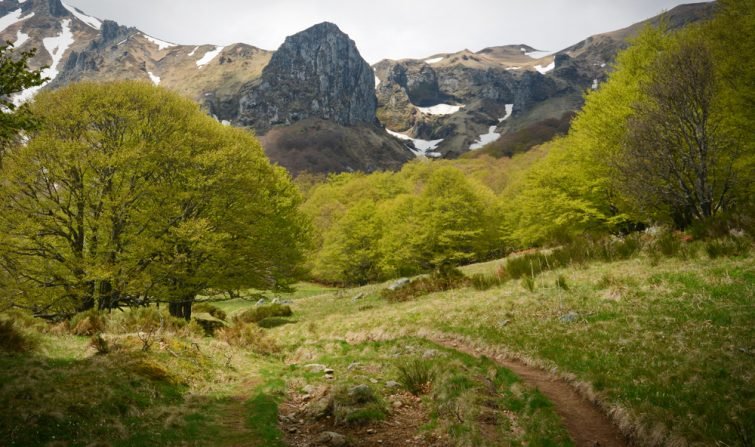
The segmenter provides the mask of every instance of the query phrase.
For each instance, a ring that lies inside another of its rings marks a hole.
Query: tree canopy
[[[8,153],[2,171],[0,230],[0,264],[13,281],[5,287],[11,289],[16,303],[47,311],[67,312],[154,301],[172,302],[172,314],[188,318],[195,295],[206,290],[268,289],[285,288],[301,274],[300,266],[309,235],[308,222],[299,212],[300,195],[284,170],[269,163],[255,138],[243,130],[226,127],[204,114],[195,103],[162,89],[135,81],[109,84],[79,84],[40,94],[31,108],[41,127],[30,134],[28,145],[14,146]]]
[[[36,54],[36,49],[22,52],[18,55],[15,51],[12,43],[6,41],[6,45],[0,45],[0,162],[6,147],[19,136],[20,131],[29,129],[33,123],[26,107],[18,107],[14,101],[13,95],[31,87],[37,86],[45,82],[40,70],[31,70],[28,66],[28,61]]]

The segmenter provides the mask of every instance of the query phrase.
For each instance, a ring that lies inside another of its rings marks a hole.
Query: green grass
[[[312,324],[312,335],[290,325],[276,329],[288,345],[298,345],[313,336],[323,339],[344,337],[351,342],[413,334],[423,327],[466,336],[490,346],[501,348],[538,361],[544,367],[555,367],[589,384],[602,401],[627,409],[622,421],[636,428],[646,443],[663,443],[683,438],[692,443],[709,444],[719,441],[737,446],[742,433],[755,434],[755,380],[752,375],[755,332],[755,265],[752,254],[730,258],[661,258],[654,267],[646,256],[610,263],[597,261],[583,266],[545,271],[535,278],[532,293],[515,280],[483,292],[469,288],[440,292],[404,303],[389,303],[374,296],[384,285],[374,285],[350,291],[347,296],[363,290],[369,297],[358,303],[333,295],[297,301],[298,326]],[[466,273],[493,274],[501,262],[465,267]],[[579,316],[572,322],[561,320],[570,311]],[[568,291],[556,284],[568,283]]]
[[[755,378],[755,258],[749,253],[708,257],[702,249],[696,254],[670,257],[642,256],[615,262],[592,262],[574,267],[546,270],[531,279],[532,288],[517,281],[448,290],[397,303],[382,299],[381,293],[391,282],[342,291],[306,284],[290,297],[296,320],[274,317],[257,330],[276,340],[282,351],[264,357],[201,335],[189,327],[172,327],[144,354],[135,332],[148,320],[128,313],[109,316],[105,337],[115,349],[106,356],[95,356],[86,337],[52,335],[38,323],[17,319],[17,327],[37,340],[36,349],[27,355],[0,355],[0,416],[0,438],[8,445],[42,445],[55,441],[70,445],[87,445],[107,441],[115,445],[283,445],[277,422],[278,405],[308,384],[348,390],[356,385],[369,384],[377,398],[365,406],[355,406],[338,418],[346,424],[370,424],[392,415],[390,381],[406,382],[400,366],[426,363],[429,386],[418,391],[429,418],[421,431],[446,434],[457,445],[569,445],[566,433],[547,398],[521,384],[516,376],[492,362],[436,346],[421,338],[424,330],[455,334],[494,349],[502,349],[583,383],[585,392],[623,410],[616,413],[627,425],[635,428],[642,445],[687,443],[701,445],[744,445],[755,433]],[[463,267],[466,275],[494,275],[505,260]],[[235,300],[216,304],[232,316],[254,307],[254,301]],[[303,366],[320,362],[337,371],[333,382]]]
[[[518,378],[509,371],[484,358],[480,359],[415,338],[401,338],[393,340],[352,343],[326,339],[303,346],[289,346],[296,350],[290,360],[295,362],[299,356],[305,359],[278,374],[287,382],[292,392],[297,392],[308,385],[333,387],[336,408],[347,408],[346,412],[334,414],[337,424],[347,425],[371,423],[391,416],[390,396],[412,386],[408,383],[398,389],[385,386],[390,381],[407,382],[406,365],[421,365],[426,374],[419,378],[423,405],[428,413],[427,430],[437,430],[449,436],[459,445],[485,446],[529,443],[531,445],[571,445],[568,436],[552,406],[540,394],[521,385]],[[368,385],[376,395],[359,405],[351,400],[347,391],[358,385]],[[304,366],[311,363],[323,364],[335,370],[335,381],[329,381],[319,372],[312,372]],[[490,431],[482,428],[494,420],[493,439]],[[490,391],[491,382],[496,390]]]

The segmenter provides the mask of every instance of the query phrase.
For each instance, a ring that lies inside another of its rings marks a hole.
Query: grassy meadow
[[[755,267],[752,254],[710,257],[700,249],[668,258],[644,253],[617,262],[589,262],[479,287],[464,286],[396,302],[382,296],[391,282],[341,290],[302,282],[294,294],[277,296],[290,304],[292,315],[241,321],[243,315],[261,315],[254,296],[215,303],[229,325],[208,337],[198,324],[173,321],[155,309],[115,312],[103,318],[53,326],[16,315],[13,327],[32,348],[31,352],[0,355],[2,437],[12,445],[299,445],[325,429],[345,434],[354,445],[370,445],[399,436],[410,445],[570,445],[569,437],[547,399],[483,355],[480,359],[435,344],[430,339],[444,333],[486,354],[503,353],[564,377],[587,398],[596,401],[623,431],[639,445],[744,445],[752,439],[755,416],[755,344]],[[497,274],[507,259],[461,268],[467,276]],[[395,423],[408,420],[415,421],[395,434]]]

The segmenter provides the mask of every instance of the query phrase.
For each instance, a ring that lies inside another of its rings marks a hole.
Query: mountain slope
[[[218,120],[253,129],[260,135],[268,155],[294,172],[394,169],[415,156],[454,158],[498,140],[491,154],[501,155],[521,151],[563,129],[570,116],[582,106],[584,91],[598,87],[610,71],[613,58],[643,26],[660,22],[659,16],[621,30],[594,36],[552,55],[523,44],[492,47],[476,52],[467,50],[446,54],[437,54],[422,60],[384,60],[371,67],[360,57],[356,44],[334,25],[323,23],[290,37],[276,53],[240,43],[224,47],[213,45],[185,46],[162,41],[137,30],[88,16],[58,0],[0,0],[0,39],[14,42],[19,49],[39,48],[31,67],[50,66],[43,74],[52,80],[42,88],[55,88],[72,82],[138,79],[158,84],[192,98]],[[715,3],[681,5],[664,15],[671,30],[712,16]],[[39,89],[31,89],[16,99],[29,100]]]
[[[582,106],[584,91],[597,88],[606,79],[616,54],[627,46],[629,40],[647,25],[656,25],[663,19],[671,30],[712,17],[716,3],[680,5],[665,14],[617,31],[593,36],[566,49],[550,54],[525,45],[512,45],[486,48],[476,53],[466,50],[450,54],[437,54],[421,60],[384,60],[373,66],[377,77],[378,115],[387,128],[423,140],[442,140],[435,149],[445,157],[454,157],[483,146],[509,133],[519,133],[514,139],[520,147],[523,135],[537,133],[539,139],[545,137],[532,129],[563,128],[545,123],[565,120]],[[494,153],[503,154],[518,150],[500,146]],[[507,105],[513,112],[507,114]]]

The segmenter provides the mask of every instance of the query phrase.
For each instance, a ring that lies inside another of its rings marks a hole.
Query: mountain
[[[415,156],[453,158],[487,146],[476,154],[511,155],[568,129],[569,119],[582,105],[584,91],[598,87],[607,76],[615,56],[644,25],[658,23],[659,17],[614,32],[597,35],[556,53],[541,52],[525,44],[433,55],[421,60],[384,60],[370,67],[360,55],[355,43],[335,25],[325,22],[289,37],[275,53],[242,43],[225,46],[210,45],[188,46],[163,41],[138,30],[95,18],[57,0],[4,0],[0,2],[0,39],[12,41],[19,49],[40,49],[30,64],[35,68],[50,66],[43,74],[52,80],[42,88],[55,88],[72,82],[135,79],[152,82],[192,98],[220,121],[255,130],[270,158],[296,173],[303,171],[327,172],[396,169]],[[715,3],[682,5],[666,13],[666,21],[672,29],[712,16]],[[30,99],[38,89],[31,89],[17,100]]]
[[[540,143],[568,130],[568,122],[583,104],[584,92],[598,88],[607,77],[617,53],[628,46],[629,40],[647,25],[656,25],[663,19],[671,31],[694,22],[712,17],[716,3],[699,3],[678,6],[665,14],[614,32],[596,35],[565,49],[553,53],[540,51],[524,44],[486,48],[477,52],[466,50],[448,54],[435,54],[424,59],[384,60],[374,66],[377,78],[378,116],[388,129],[425,147],[429,146],[436,156],[452,158],[486,146],[484,150],[475,153],[489,153],[497,156],[510,155]]]
[[[373,70],[360,54],[355,43],[334,24],[325,22],[287,38],[264,69],[260,78],[245,85],[240,91],[238,115],[231,117],[233,123],[257,130],[270,158],[297,172],[304,170],[325,171],[396,169],[412,157],[410,151],[383,130],[376,116],[376,102]]]

